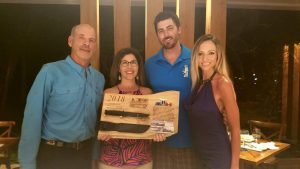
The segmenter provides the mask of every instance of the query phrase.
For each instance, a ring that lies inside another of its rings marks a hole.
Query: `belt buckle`
[[[56,141],[52,140],[48,140],[45,142],[49,145],[55,146],[56,145]]]

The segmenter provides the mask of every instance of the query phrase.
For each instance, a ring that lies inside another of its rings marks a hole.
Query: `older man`
[[[73,27],[70,35],[68,39],[68,44],[71,48],[71,54],[64,60],[46,64],[42,67],[35,80],[28,95],[23,121],[21,138],[19,146],[19,159],[22,169],[91,169],[91,153],[97,115],[99,105],[102,97],[104,84],[104,79],[103,75],[91,66],[90,61],[96,50],[96,34],[94,28],[87,24],[81,24]]]

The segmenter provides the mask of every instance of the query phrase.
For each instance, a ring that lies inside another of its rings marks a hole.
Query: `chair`
[[[0,128],[3,130],[0,130],[1,134],[0,133],[0,137],[11,137],[11,132],[14,125],[15,127],[15,122],[13,121],[0,121]]]
[[[13,121],[0,121],[0,144],[3,146],[0,146],[0,164],[3,163],[5,163],[7,169],[10,169],[10,146],[15,142],[17,138],[12,138],[11,135],[13,126],[15,126],[15,122]]]
[[[285,125],[281,124],[282,123],[268,122],[253,120],[249,120],[249,122],[250,132],[251,132],[256,128],[260,129],[261,133],[261,135],[262,139],[270,141],[281,141],[283,138],[285,129]]]
[[[283,139],[285,132],[285,124],[277,123],[273,122],[269,122],[254,120],[250,120],[248,121],[249,125],[249,128],[251,132],[255,130],[256,128],[260,130],[261,139],[269,141],[280,141]],[[277,168],[277,163],[278,161],[276,157],[272,157],[257,167],[258,168]]]

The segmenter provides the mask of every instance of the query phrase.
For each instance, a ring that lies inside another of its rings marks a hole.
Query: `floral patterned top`
[[[101,144],[100,154],[101,152],[100,161],[104,164],[109,166],[118,167],[127,167],[138,166],[146,164],[152,161],[152,155],[151,140],[135,139],[111,139],[108,141],[102,141]],[[132,94],[138,95],[142,95],[142,93],[139,88],[138,90],[132,92]],[[119,94],[127,94],[127,92],[123,91],[122,91],[118,88],[119,90]]]

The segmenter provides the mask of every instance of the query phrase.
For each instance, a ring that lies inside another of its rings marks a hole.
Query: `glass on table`
[[[245,135],[249,135],[249,130],[245,129],[241,129],[240,132],[241,137],[242,147],[244,147],[245,147]],[[242,152],[244,149],[242,148]]]
[[[245,129],[241,129],[240,132],[241,135],[249,135],[249,130]]]
[[[252,135],[255,140],[256,144],[258,141],[261,137],[261,132],[259,128],[254,128],[252,132]]]

